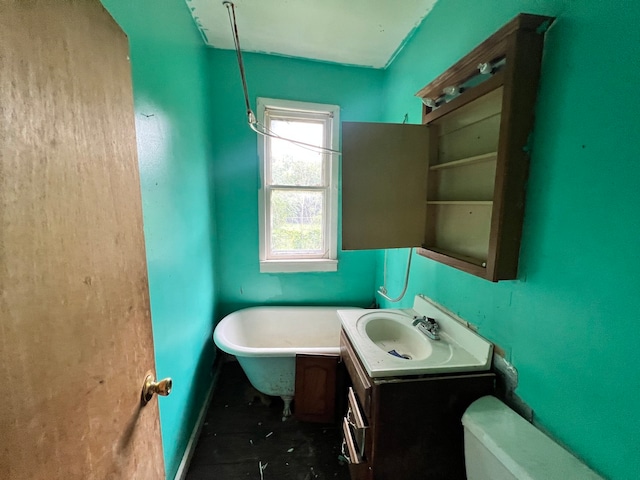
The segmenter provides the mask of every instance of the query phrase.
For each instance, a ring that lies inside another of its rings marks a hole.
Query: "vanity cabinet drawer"
[[[368,417],[371,413],[371,400],[372,386],[370,378],[362,366],[354,349],[344,331],[341,331],[340,348],[342,359],[353,385],[353,390],[357,395],[363,410],[364,416]]]
[[[364,463],[363,455],[360,452],[361,448],[357,441],[355,433],[352,428],[352,426],[347,419],[347,417],[343,417],[343,438],[342,453],[350,464],[355,464],[355,465]]]
[[[361,411],[353,388],[349,387],[348,394],[348,407],[345,419],[352,433],[353,440],[355,440],[357,453],[361,457],[366,457],[367,434],[368,426],[365,417]]]
[[[342,423],[343,432],[342,453],[349,465],[349,469],[352,480],[372,480],[372,471],[370,461],[372,444],[369,425],[361,409],[355,392],[351,386],[348,390],[347,400],[348,408]]]

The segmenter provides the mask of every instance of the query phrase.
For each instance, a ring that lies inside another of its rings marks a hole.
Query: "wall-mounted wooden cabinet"
[[[530,137],[534,121],[534,112],[545,30],[553,18],[521,14],[493,35],[444,73],[416,94],[433,107],[423,106],[423,125],[344,122],[342,166],[343,198],[343,246],[344,250],[391,248],[419,246],[419,254],[492,281],[516,278],[524,211],[525,189],[528,172]],[[447,87],[457,87],[461,93],[445,94]]]

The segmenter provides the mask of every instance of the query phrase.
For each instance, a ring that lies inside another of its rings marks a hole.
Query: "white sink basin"
[[[383,312],[378,311],[363,314],[356,322],[358,333],[366,337],[385,353],[406,360],[412,360],[417,361],[429,358],[431,362],[443,363],[451,357],[452,350],[450,344],[446,341],[432,341],[412,325],[406,314],[391,311]]]
[[[493,345],[466,327],[425,297],[418,295],[415,300],[413,309],[339,310],[338,312],[344,329],[369,375],[373,378],[391,376],[420,375],[424,374],[489,370],[491,363]],[[435,318],[440,327],[440,340],[432,340],[412,325],[414,316]]]

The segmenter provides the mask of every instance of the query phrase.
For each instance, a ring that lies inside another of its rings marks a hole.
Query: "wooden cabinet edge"
[[[428,124],[485,95],[503,86],[504,82],[504,73],[500,71],[482,83],[462,93],[456,98],[434,110],[431,110],[426,107],[423,111],[422,124]]]
[[[345,366],[348,375],[351,379],[353,383],[355,393],[363,409],[365,416],[370,416],[372,384],[371,379],[362,365],[356,352],[345,332],[341,329],[340,340],[340,356]]]
[[[459,85],[476,73],[478,64],[493,61],[504,56],[508,37],[518,30],[533,32],[540,34],[545,31],[538,33],[542,27],[554,21],[553,17],[521,13],[515,17],[443,73],[421,89],[415,95],[420,98],[440,96],[444,88],[451,85]],[[430,109],[424,106],[425,115],[429,113]]]
[[[428,247],[424,246],[417,249],[416,253],[424,257],[432,259],[449,266],[457,269],[486,279],[491,280],[487,268],[477,264],[481,262],[479,260],[476,262],[470,259],[466,261],[460,258],[456,258],[455,256],[449,255]]]

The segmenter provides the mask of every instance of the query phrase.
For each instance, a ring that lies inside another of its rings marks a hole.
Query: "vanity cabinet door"
[[[336,394],[339,377],[338,369],[339,355],[296,354],[295,401],[294,415],[298,420],[319,423],[329,423],[336,420]]]

